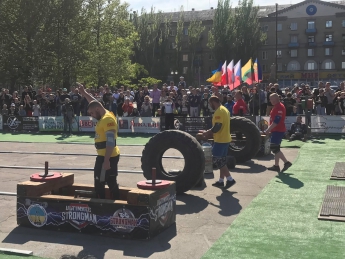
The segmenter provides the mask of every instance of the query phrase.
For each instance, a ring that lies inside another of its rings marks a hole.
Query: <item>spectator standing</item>
[[[14,91],[10,99],[10,102],[13,103],[14,103],[14,101],[16,98],[19,99],[21,98],[18,96],[18,92],[16,91]]]
[[[5,89],[3,89],[1,90],[0,103],[0,107],[4,107],[3,106],[5,103],[8,107],[10,104],[10,99],[9,95],[6,94]]]
[[[245,86],[244,85],[241,89],[242,95],[242,97],[247,105],[249,104],[250,98],[250,94],[247,87]]]
[[[56,111],[57,109],[56,104],[56,100],[54,95],[52,94],[50,94],[47,100],[48,108],[48,116],[55,116],[57,115]]]
[[[76,116],[80,116],[80,110],[81,98],[82,98],[80,94],[79,95],[79,91],[78,88],[75,88],[73,93],[71,95],[71,103]],[[106,95],[109,96],[109,95],[110,94]],[[109,87],[108,90],[109,92]]]
[[[229,110],[230,114],[231,117],[233,113],[233,107],[235,103],[233,100],[233,98],[231,94],[228,94],[227,97],[227,102],[224,106]]]
[[[21,105],[19,106],[18,115],[24,117],[26,116],[26,112],[24,108],[24,105]]]
[[[69,94],[67,94],[67,89],[65,88],[62,89],[62,95],[61,93],[60,98],[61,104],[65,104],[65,100],[66,98],[70,98]]]
[[[124,102],[124,96],[123,92],[120,92],[119,97],[117,100],[117,113],[119,117],[122,117],[123,115],[123,109],[122,109]]]
[[[188,113],[188,97],[187,95],[183,95],[182,97],[181,104],[181,115],[185,117],[187,117]]]
[[[196,90],[197,89],[193,88],[191,94],[189,96],[188,101],[190,108],[190,117],[198,117],[198,110],[200,106],[200,101],[201,103],[200,97],[197,95]]]
[[[144,101],[141,107],[140,113],[141,117],[151,117],[152,115],[152,110],[153,108],[151,103],[150,102],[150,98],[148,95],[144,97]]]
[[[209,104],[208,100],[209,94],[205,92],[203,93],[203,97],[201,101],[200,106],[202,111],[203,117],[211,116],[210,115]]]
[[[173,129],[175,128],[174,125],[174,103],[171,97],[169,96],[165,102],[163,104],[165,108],[165,130]]]
[[[325,108],[328,102],[327,98],[324,94],[324,89],[318,89],[319,94],[316,96],[315,101],[316,114],[319,115],[326,115]]]
[[[325,95],[327,99],[326,112],[326,114],[329,115],[333,114],[334,110],[334,106],[333,101],[335,97],[334,90],[330,88],[330,82],[327,82],[325,88],[325,92],[324,96]]]
[[[259,115],[259,108],[260,108],[259,104],[260,100],[260,96],[258,92],[257,93],[257,88],[253,88],[252,91],[249,102],[250,112],[252,115],[257,116]]]
[[[167,99],[166,93],[163,91],[161,91],[160,94],[160,106],[161,112],[163,115],[164,111],[164,103]]]
[[[14,103],[12,103],[10,108],[9,111],[9,115],[16,116],[18,115],[18,112]]]
[[[184,77],[182,76],[180,76],[180,80],[178,84],[180,87],[181,85],[183,89],[186,89],[187,85],[185,81],[184,82]]]
[[[74,115],[75,114],[73,108],[73,106],[69,98],[65,98],[64,102],[65,102],[62,106],[62,112],[64,119],[64,134],[67,134],[67,126],[68,128],[69,134],[72,135],[72,126]]]
[[[7,108],[7,104],[3,104],[3,108],[2,109],[1,114],[7,116],[9,114],[9,110]]]
[[[273,87],[271,87],[269,92],[267,94],[267,105],[266,112],[266,116],[269,116],[271,111],[273,107],[273,106],[270,100],[270,95],[276,93],[275,88]]]
[[[41,116],[41,110],[40,106],[37,102],[37,100],[34,100],[33,103],[32,108],[33,114],[31,115],[36,116]]]
[[[241,91],[237,91],[235,95],[236,102],[235,103],[233,107],[233,115],[236,116],[242,116],[246,115],[248,111],[247,106],[247,105],[244,100],[242,96],[242,92]]]
[[[61,98],[60,99],[61,95],[61,93],[58,89],[56,92],[55,100],[56,106],[56,116],[61,116],[61,109],[62,105]]]
[[[294,105],[295,107],[296,101],[292,98],[292,94],[291,93],[287,93],[285,98],[283,99],[283,103],[285,107],[286,111],[286,116],[292,116],[293,110]]]
[[[160,100],[161,92],[158,88],[158,85],[154,83],[152,93],[151,91],[150,96],[152,100],[152,108],[153,106],[152,112],[152,116],[155,117],[156,110],[157,111],[160,107]]]
[[[130,103],[130,99],[127,97],[125,97],[123,107],[122,105],[123,115],[124,117],[128,117],[133,111],[133,105],[131,101]]]
[[[143,95],[146,96],[150,96],[150,93],[147,86],[144,86]]]
[[[26,116],[30,116],[28,117],[32,116],[32,102],[29,94],[25,96],[24,103],[24,107],[26,114]]]

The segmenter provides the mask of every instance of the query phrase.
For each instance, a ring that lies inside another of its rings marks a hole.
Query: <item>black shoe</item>
[[[234,185],[236,182],[234,179],[230,181],[228,180],[227,179],[226,184],[224,188],[225,189],[227,189]]]
[[[268,167],[267,170],[274,171],[278,172],[279,174],[280,170],[280,167],[275,165],[271,166],[273,167]]]
[[[283,170],[282,168],[282,172],[286,171],[288,168],[292,166],[292,163],[290,162],[286,162],[284,165]]]
[[[224,187],[224,183],[222,182],[216,181],[218,182],[213,183],[212,186],[217,187]]]

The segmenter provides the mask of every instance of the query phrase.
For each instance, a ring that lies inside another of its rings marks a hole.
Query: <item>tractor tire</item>
[[[152,178],[152,168],[156,168],[156,178],[162,180],[176,181],[176,193],[179,194],[186,192],[196,185],[203,176],[205,168],[205,159],[202,147],[194,137],[187,133],[177,130],[168,130],[159,133],[151,138],[143,150],[141,159],[143,174],[146,179],[151,180]],[[181,152],[185,160],[185,165],[182,171],[172,174],[165,171],[162,165],[162,157],[165,151],[171,148],[175,149]]]
[[[252,159],[257,154],[260,149],[261,141],[261,135],[259,130],[255,124],[250,120],[246,118],[242,117],[231,117],[230,124],[230,133],[237,135],[235,136],[240,136],[245,138],[245,146],[242,148],[237,148],[232,141],[230,144],[228,151],[228,155],[235,157],[237,163],[243,163],[247,161]]]

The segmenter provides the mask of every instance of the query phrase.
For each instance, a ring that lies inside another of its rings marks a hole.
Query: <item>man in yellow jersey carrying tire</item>
[[[118,200],[120,196],[117,182],[118,166],[120,151],[116,144],[118,127],[116,118],[113,113],[105,109],[100,102],[96,100],[93,96],[86,92],[84,86],[78,83],[77,83],[80,94],[89,102],[88,107],[88,113],[98,121],[95,130],[95,146],[97,150],[97,155],[94,170],[94,186],[97,197],[101,199],[105,199],[105,182],[108,185],[113,199]]]
[[[230,126],[230,114],[227,108],[221,105],[220,99],[216,96],[212,96],[209,100],[210,105],[213,110],[215,110],[212,120],[212,128],[204,132],[203,133],[204,137],[208,138],[213,135],[214,143],[212,151],[213,160],[213,164],[214,168],[220,169],[220,176],[219,180],[211,185],[217,187],[223,187],[227,189],[234,185],[236,182],[231,176],[227,166],[227,155],[229,146],[231,141]],[[226,183],[224,187],[224,177],[226,177]]]

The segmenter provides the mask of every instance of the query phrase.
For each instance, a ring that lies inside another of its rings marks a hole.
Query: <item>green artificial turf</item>
[[[73,135],[69,137],[65,137],[60,134],[45,134],[39,133],[33,134],[11,133],[0,133],[0,141],[11,142],[26,142],[49,143],[71,143],[90,144],[94,144],[94,134],[85,135]],[[120,134],[117,140],[117,145],[145,145],[154,134]]]
[[[317,219],[320,208],[327,185],[336,185],[345,186],[345,181],[336,181],[328,180],[336,162],[345,162],[344,152],[345,140],[337,140],[325,139],[304,144],[301,148],[297,159],[286,173],[272,179],[269,183],[244,211],[240,213],[234,222],[214,244],[208,252],[204,255],[202,259],[221,258],[234,258],[252,259],[256,258],[273,259],[287,258],[296,259],[345,258],[345,223],[328,221],[321,221]]]
[[[26,256],[18,255],[7,253],[0,252],[0,259],[44,259],[44,258],[33,256]]]
[[[281,144],[281,147],[284,148],[298,148],[302,147],[305,143],[305,142],[297,140],[292,141],[286,140],[284,139]]]

